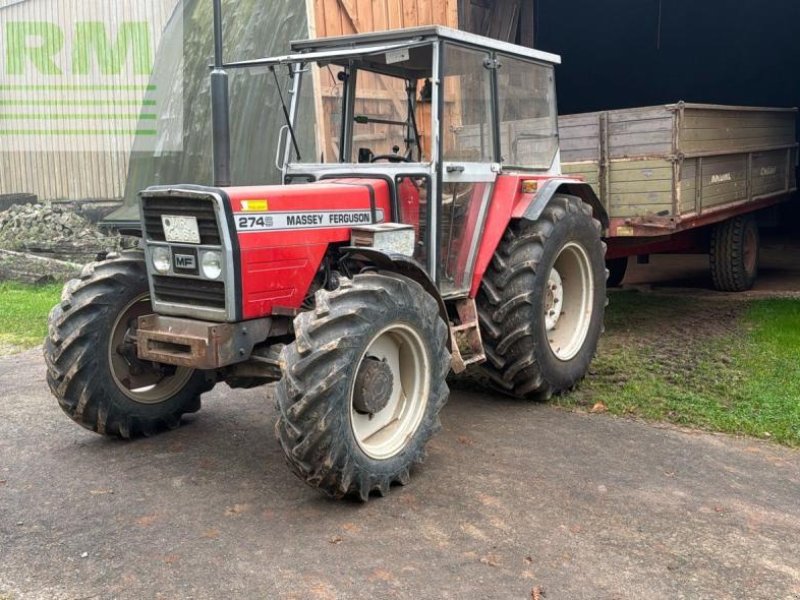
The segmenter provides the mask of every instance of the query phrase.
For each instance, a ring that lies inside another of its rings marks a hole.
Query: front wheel
[[[555,196],[536,222],[516,221],[510,224],[484,277],[477,302],[487,360],[479,369],[492,386],[503,393],[520,398],[543,398],[570,389],[585,376],[593,359],[602,330],[606,301],[606,283],[605,246],[601,238],[601,224],[593,217],[590,205],[573,196]]]
[[[385,495],[393,483],[405,484],[409,479],[411,466],[424,460],[426,443],[440,427],[439,413],[450,394],[445,379],[451,363],[447,344],[448,327],[440,316],[437,303],[418,283],[400,276],[371,273],[344,280],[337,290],[316,292],[316,308],[295,318],[296,341],[284,348],[281,358],[283,377],[276,388],[279,416],[275,431],[291,468],[302,480],[336,498],[353,495],[365,502],[372,491]]]
[[[77,423],[97,433],[125,438],[154,433],[161,429],[178,427],[182,414],[197,411],[200,407],[200,394],[213,387],[213,380],[201,371],[138,360],[135,342],[138,317],[152,313],[144,258],[140,252],[127,252],[118,257],[85,266],[81,278],[66,283],[61,301],[50,313],[48,334],[44,347],[48,384],[64,412]]]

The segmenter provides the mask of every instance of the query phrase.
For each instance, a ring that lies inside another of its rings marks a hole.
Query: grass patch
[[[727,302],[624,292],[613,295],[607,318],[607,331],[590,375],[575,392],[555,400],[564,406],[590,407],[601,401],[612,414],[629,415],[715,431],[769,438],[790,446],[800,446],[800,300],[781,299]]]
[[[30,285],[11,282],[0,282],[0,353],[10,353],[30,348],[41,344],[47,332],[47,316],[54,305],[59,301],[62,284]]]

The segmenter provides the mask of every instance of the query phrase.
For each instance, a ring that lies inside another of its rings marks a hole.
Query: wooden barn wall
[[[439,24],[457,28],[458,8],[458,0],[314,0],[315,17],[318,37],[325,37],[391,29],[408,28],[422,25]]]
[[[534,48],[534,0],[460,0],[458,8],[458,22],[461,29],[484,36]]]
[[[315,26],[312,34],[316,37],[326,37],[435,24],[458,28],[459,0],[309,0]],[[317,139],[318,148],[323,148],[327,161],[337,154],[339,149],[335,142],[339,126],[339,90],[332,72],[326,69],[314,71],[315,90],[321,91],[317,95],[317,123],[322,124],[322,131],[318,130]],[[392,119],[397,117],[396,98],[404,98],[402,87],[398,89],[375,76],[365,74],[360,77],[359,88],[365,91],[363,100],[356,106],[356,112]],[[391,149],[386,141],[386,126],[373,125],[359,128],[359,142],[370,147],[377,153],[389,153]],[[418,122],[422,135],[426,137],[430,115],[428,105],[420,104],[418,111]]]

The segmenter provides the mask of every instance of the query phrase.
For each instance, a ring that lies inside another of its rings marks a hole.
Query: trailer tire
[[[629,257],[619,257],[621,258],[607,259],[606,262],[606,267],[609,273],[607,281],[607,287],[614,288],[620,287],[625,277],[629,261]]]
[[[521,398],[543,399],[572,388],[586,375],[602,332],[606,300],[605,244],[601,238],[601,223],[593,217],[592,208],[577,197],[560,195],[554,197],[536,222],[521,220],[510,224],[485,275],[477,299],[478,311],[487,359],[479,369],[495,389],[508,395]],[[561,289],[564,311],[555,316],[551,308],[560,305],[552,295],[559,291],[559,280],[563,285]],[[563,318],[562,329],[558,330],[559,320]]]
[[[710,247],[710,262],[712,281],[715,289],[719,291],[732,292],[742,292],[752,288],[757,278],[758,272],[759,248],[760,242],[757,222],[752,215],[741,215],[718,224],[713,228]]]
[[[138,316],[151,312],[144,256],[141,252],[126,252],[105,261],[87,264],[79,278],[65,284],[60,303],[49,314],[49,329],[44,345],[48,385],[66,414],[83,427],[97,433],[126,439],[178,427],[183,414],[199,411],[201,394],[213,387],[214,381],[206,372],[139,361],[131,352],[132,324]],[[140,387],[126,387],[147,382]]]
[[[292,471],[303,481],[335,498],[350,496],[366,502],[373,491],[385,496],[393,483],[407,484],[412,466],[424,460],[426,443],[440,428],[439,413],[450,395],[445,379],[450,367],[450,354],[447,348],[448,328],[440,316],[437,301],[416,282],[398,275],[370,273],[343,280],[335,291],[318,290],[315,309],[300,314],[295,320],[296,341],[286,346],[280,356],[283,376],[275,389],[279,414],[275,432]]]

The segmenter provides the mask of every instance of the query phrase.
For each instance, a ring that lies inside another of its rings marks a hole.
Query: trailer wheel
[[[606,286],[614,288],[620,287],[625,277],[629,261],[629,257],[619,257],[621,258],[607,259],[606,262],[606,267],[609,273]]]
[[[575,196],[555,196],[536,222],[516,221],[509,226],[484,277],[477,301],[487,361],[479,368],[497,390],[515,397],[543,399],[571,388],[585,376],[595,353],[602,330],[606,301],[605,245],[601,239],[601,225],[592,215],[592,208]]]
[[[87,265],[80,278],[66,283],[60,303],[50,312],[48,334],[44,346],[48,385],[64,412],[81,426],[100,434],[125,438],[151,434],[166,428],[177,428],[183,415],[200,409],[200,394],[214,386],[205,372],[138,360],[134,340],[137,317],[152,313],[144,258],[140,252],[127,252],[112,259]]]
[[[331,292],[323,290],[316,293],[316,308],[295,318],[296,341],[285,347],[280,358],[283,376],[276,389],[279,416],[275,431],[292,471],[307,483],[336,498],[354,496],[365,502],[373,490],[385,496],[392,483],[407,484],[412,466],[424,460],[426,443],[440,427],[439,413],[450,394],[445,379],[451,363],[447,344],[448,328],[439,315],[438,304],[418,283],[400,276],[369,273],[342,280],[341,287]]]
[[[718,291],[739,292],[751,289],[755,282],[758,274],[758,267],[760,243],[758,227],[755,218],[751,215],[741,215],[720,223],[713,228],[710,249],[710,263],[713,285]]]

